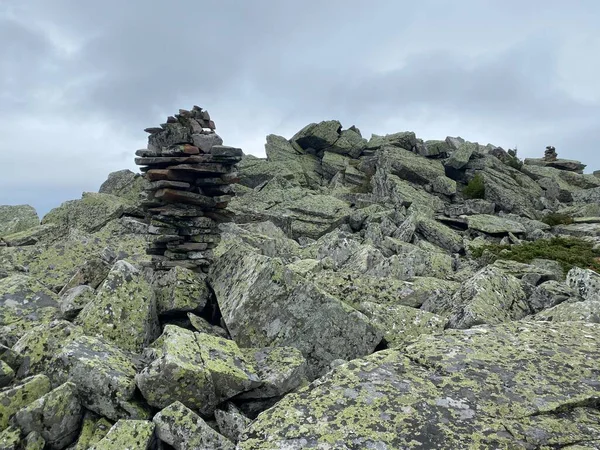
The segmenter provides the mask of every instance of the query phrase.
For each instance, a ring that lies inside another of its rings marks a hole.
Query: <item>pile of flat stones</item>
[[[179,114],[170,117],[160,126],[144,130],[149,133],[147,149],[137,150],[135,161],[149,182],[142,205],[150,222],[149,232],[151,237],[147,253],[152,255],[151,266],[157,270],[169,270],[177,265],[196,271],[207,272],[212,260],[212,254],[220,239],[218,228],[219,223],[231,220],[231,215],[226,209],[234,193],[230,185],[238,180],[235,165],[241,160],[243,153],[241,149],[222,145],[223,141],[215,132],[215,125],[208,112],[195,105],[192,110],[179,110]]]

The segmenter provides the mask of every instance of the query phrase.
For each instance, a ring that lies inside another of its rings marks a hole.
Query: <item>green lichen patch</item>
[[[32,277],[24,275],[14,275],[0,280],[0,327],[4,327],[4,337],[11,345],[26,332],[41,323],[48,322],[60,316],[57,296],[45,286]]]
[[[156,426],[157,436],[164,442],[175,448],[186,449],[200,449],[233,450],[235,447],[233,443],[215,431],[199,416],[180,402],[175,402],[156,414],[153,420]]]
[[[15,374],[13,369],[5,362],[1,360],[0,361],[0,389],[8,385],[14,378]]]
[[[104,438],[88,449],[90,450],[147,450],[151,445],[154,439],[154,432],[155,426],[152,422],[140,420],[119,420],[110,430]]]
[[[79,436],[72,449],[73,450],[87,450],[104,438],[111,428],[114,425],[106,419],[99,416],[94,413],[87,411],[84,416]]]
[[[48,369],[48,373],[52,379],[54,384],[59,384],[71,381],[77,386],[79,397],[83,405],[88,409],[111,420],[117,420],[121,418],[142,419],[148,418],[149,412],[148,407],[135,398],[136,391],[135,378],[137,368],[133,363],[130,355],[117,347],[97,338],[86,336],[79,336],[62,348],[55,356]]]
[[[0,391],[0,431],[5,429],[8,425],[11,418],[20,410],[30,404],[50,391],[50,380],[44,375],[37,375],[32,377],[24,379],[20,384]]]
[[[76,321],[88,335],[100,336],[125,350],[139,353],[159,335],[159,328],[154,293],[150,285],[135,267],[124,261],[118,261],[112,269],[107,278],[99,288],[95,299],[86,305],[79,315]]]
[[[552,324],[548,323],[523,324],[511,323],[492,327],[481,327],[466,331],[454,330],[439,336],[422,336],[404,351],[388,350],[340,366],[309,386],[285,397],[274,407],[261,414],[249,427],[238,446],[240,450],[284,448],[347,448],[416,449],[561,448],[577,442],[594,441],[600,439],[600,418],[596,409],[599,390],[596,363],[599,353],[600,325],[573,323]]]
[[[0,432],[0,449],[5,450],[18,450],[21,442],[21,436],[22,434],[20,429],[16,427],[10,427]]]

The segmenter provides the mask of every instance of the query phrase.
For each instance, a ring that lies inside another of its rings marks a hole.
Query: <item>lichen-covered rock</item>
[[[0,359],[11,367],[16,372],[22,364],[24,358],[18,352],[0,343]]]
[[[478,214],[476,215],[470,215],[466,218],[468,226],[471,229],[484,232],[490,234],[519,233],[524,233],[526,230],[522,224],[502,217],[485,214]]]
[[[566,322],[577,321],[593,323],[600,323],[600,300],[586,300],[584,301],[565,301],[551,308],[544,310],[532,317],[533,320],[559,322]]]
[[[226,339],[230,339],[227,331],[220,327],[215,325],[211,325],[207,320],[201,317],[195,315],[191,313],[187,313],[187,316],[193,328],[200,333],[204,333]]]
[[[138,387],[150,405],[163,408],[175,401],[180,401],[184,404],[199,411],[203,414],[210,415],[218,404],[240,393],[258,387],[261,383],[252,362],[248,360],[234,342],[206,334],[196,333],[168,324],[161,336],[152,346],[153,354],[157,358],[136,376]]]
[[[95,299],[95,292],[92,287],[85,285],[81,285],[68,290],[60,297],[60,309],[64,318],[68,320],[72,320],[76,318],[79,313],[83,310],[85,306]]]
[[[106,419],[99,416],[87,410],[83,418],[80,434],[76,442],[70,450],[87,450],[104,438],[111,428],[113,424]]]
[[[140,174],[137,174],[127,169],[110,173],[106,181],[99,187],[99,193],[113,195],[121,198],[132,204],[137,204],[140,199],[140,194],[142,193],[147,182]]]
[[[439,176],[431,181],[433,191],[444,195],[451,196],[456,194],[457,190],[457,185],[455,181],[445,176]]]
[[[298,387],[306,381],[306,360],[302,354],[298,349],[291,347],[270,347],[261,349],[244,349],[243,352],[247,355],[247,359],[254,362],[262,385],[256,388],[238,395],[236,399],[252,399],[276,397],[282,396]]]
[[[537,313],[546,309],[551,308],[573,298],[577,298],[577,293],[575,291],[564,284],[557,281],[550,280],[541,284],[535,288],[533,292],[527,301],[528,304],[532,313]]]
[[[567,275],[567,284],[572,288],[576,290],[580,296],[586,300],[591,300],[600,301],[600,274],[588,269],[572,268]]]
[[[105,437],[90,448],[89,450],[149,450],[156,439],[154,435],[155,427],[153,422],[142,420],[125,420],[121,419],[113,426]]]
[[[153,285],[156,296],[157,311],[159,315],[182,312],[200,312],[205,307],[210,295],[210,292],[204,276],[179,266],[173,268],[166,273],[154,273]]]
[[[40,221],[37,213],[35,209],[28,205],[18,205],[14,206],[6,205],[0,205],[0,238],[10,235],[28,230],[39,225]]]
[[[378,165],[388,172],[404,180],[421,185],[428,184],[439,177],[445,177],[445,173],[444,168],[441,162],[423,157],[415,154],[408,150],[398,148],[384,147],[378,154]]]
[[[77,386],[78,393],[82,403],[87,409],[113,420],[124,418],[137,419],[145,419],[149,417],[149,412],[146,406],[136,399],[136,386],[135,381],[136,367],[132,362],[128,354],[117,347],[97,338],[86,336],[78,336],[59,351],[47,370],[55,385],[71,381]]]
[[[159,327],[153,290],[149,284],[134,266],[125,261],[118,261],[113,267],[107,278],[99,288],[96,298],[85,307],[77,318],[77,322],[87,334],[101,337],[128,351],[140,352],[154,340],[159,335]]]
[[[0,391],[0,431],[4,430],[9,424],[10,419],[19,411],[36,400],[49,392],[51,388],[50,381],[46,375],[37,375],[23,380],[18,384]]]
[[[55,223],[65,230],[71,228],[75,228],[84,231],[93,232],[97,231],[105,225],[111,220],[118,218],[124,213],[129,203],[123,199],[113,195],[87,192],[82,195],[81,200],[71,200],[52,210],[42,219],[42,224]]]
[[[176,450],[191,450],[195,449],[218,450],[234,450],[235,446],[232,442],[214,430],[199,416],[180,402],[174,402],[162,410],[154,417],[153,421],[156,426],[156,433],[159,439],[171,446]]]
[[[64,448],[74,441],[78,433],[83,411],[77,392],[77,387],[72,383],[65,383],[52,391],[36,400],[15,414],[15,420],[24,433],[39,432],[50,448],[59,450]]]
[[[27,435],[24,442],[24,450],[44,450],[46,443],[44,439],[38,432],[33,431]]]
[[[45,324],[39,325],[28,332],[17,341],[13,347],[14,351],[18,352],[21,357],[21,362],[18,369],[18,376],[22,378],[28,376],[36,374],[44,373],[49,369],[53,359],[58,352],[67,344],[79,336],[83,335],[83,331],[81,328],[63,320],[58,320]]]
[[[446,166],[455,169],[461,169],[468,164],[469,161],[474,152],[478,151],[478,145],[473,143],[468,142],[464,142],[454,151],[445,163]]]
[[[14,370],[4,361],[0,360],[0,389],[3,388],[11,383],[15,376]]]
[[[21,439],[22,432],[19,428],[11,426],[0,432],[0,450],[19,450]]]
[[[449,307],[452,312],[449,318],[448,327],[453,328],[469,328],[475,325],[488,324],[497,324],[508,321],[517,320],[526,316],[529,312],[528,306],[526,302],[526,295],[518,279],[494,267],[490,266],[481,270],[463,284],[450,300]]]
[[[234,443],[238,442],[243,432],[251,422],[249,418],[245,417],[235,405],[229,402],[224,409],[217,409],[215,412],[215,418],[217,422],[220,433]]]
[[[334,145],[340,137],[341,129],[342,127],[339,121],[334,120],[317,123],[311,123],[294,135],[290,141],[296,144],[302,149],[313,152],[318,152],[325,149],[333,147]]]
[[[0,280],[0,325],[4,330],[2,338],[11,345],[26,332],[41,323],[48,322],[60,316],[58,299],[56,295],[45,286],[32,277],[25,275],[13,275]]]
[[[416,220],[416,231],[423,236],[427,241],[452,253],[458,253],[463,247],[463,241],[461,236],[457,232],[435,220],[423,216],[419,216]]]
[[[296,393],[289,395],[250,424],[238,445],[238,450],[260,450],[288,448],[392,449],[523,448],[549,448],[600,439],[600,424],[593,404],[600,391],[595,377],[600,325],[536,323],[511,323],[492,327],[481,327],[466,331],[452,330],[441,336],[423,336],[404,351],[387,350],[343,365]]]
[[[232,247],[218,259],[211,268],[211,284],[215,292],[224,320],[233,339],[242,347],[278,347],[293,346],[302,351],[309,364],[308,373],[309,378],[314,378],[325,371],[331,361],[338,359],[352,359],[372,352],[381,340],[381,333],[372,326],[366,317],[341,301],[326,294],[304,278],[286,268],[282,261],[276,258],[269,258],[240,247]]]

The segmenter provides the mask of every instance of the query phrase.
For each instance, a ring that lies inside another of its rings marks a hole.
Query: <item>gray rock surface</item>
[[[22,232],[40,225],[40,220],[36,211],[34,208],[28,205],[0,205],[0,238]]]

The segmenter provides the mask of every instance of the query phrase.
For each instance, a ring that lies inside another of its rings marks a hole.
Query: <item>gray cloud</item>
[[[133,167],[133,152],[145,144],[144,127],[155,125],[179,108],[198,104],[210,110],[226,143],[241,146],[246,152],[262,155],[265,135],[271,132],[289,137],[308,122],[337,118],[346,126],[356,124],[366,136],[411,129],[426,140],[454,135],[507,148],[518,145],[521,156],[538,156],[546,145],[555,145],[561,156],[582,160],[592,169],[600,169],[600,158],[595,150],[600,120],[600,88],[595,75],[600,69],[600,35],[595,22],[600,6],[593,0],[567,3],[557,0],[524,2],[483,0],[402,2],[381,0],[371,3],[354,0],[305,1],[255,0],[248,2],[228,0],[203,4],[187,0],[166,3],[110,0],[93,3],[70,0],[26,0],[0,5],[0,99],[0,167],[8,167],[0,181],[0,203],[30,203],[43,211],[86,190],[96,190],[110,171]]]

